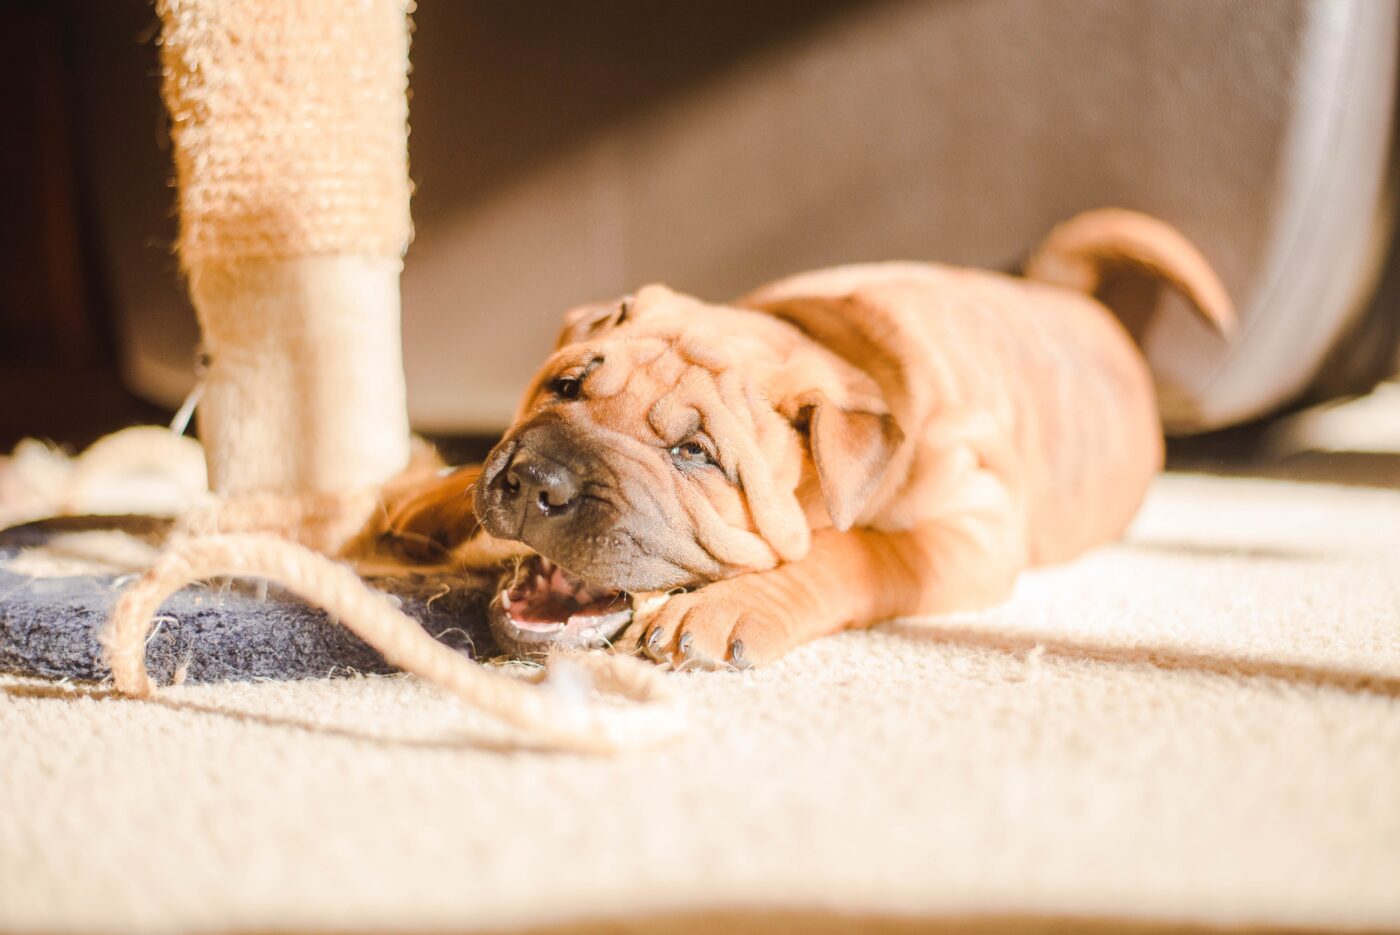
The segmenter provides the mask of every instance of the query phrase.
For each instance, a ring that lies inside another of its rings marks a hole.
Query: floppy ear
[[[442,562],[454,548],[477,534],[480,525],[474,512],[474,489],[481,472],[478,466],[460,468],[447,474],[439,474],[386,491],[386,519],[381,541],[407,560],[418,562]]]
[[[632,296],[628,296],[618,301],[592,304],[581,306],[566,312],[564,324],[556,342],[556,350],[571,344],[578,343],[625,322],[633,312],[634,300]]]
[[[891,414],[841,408],[820,391],[810,391],[799,400],[795,425],[805,432],[828,513],[835,527],[843,532],[852,526],[877,488],[904,435]]]

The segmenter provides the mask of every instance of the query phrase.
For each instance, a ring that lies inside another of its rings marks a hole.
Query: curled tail
[[[1208,324],[1228,338],[1237,328],[1233,304],[1221,281],[1202,254],[1181,233],[1163,221],[1127,209],[1105,208],[1087,211],[1055,226],[1026,265],[1025,274],[1028,278],[1091,294],[1097,291],[1105,268],[1126,263],[1144,269],[1174,286],[1190,300]]]

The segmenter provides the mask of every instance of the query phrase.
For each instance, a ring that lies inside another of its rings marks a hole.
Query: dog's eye
[[[696,441],[687,441],[672,447],[670,453],[674,459],[688,464],[701,465],[714,464],[713,460],[706,448]]]
[[[581,392],[582,378],[562,376],[554,379],[550,384],[550,391],[560,399],[569,400],[574,400],[578,398]]]
[[[582,368],[572,367],[565,372],[555,377],[548,383],[547,388],[556,398],[568,401],[577,400],[581,395],[583,381],[599,367],[603,364],[604,358],[600,355],[588,361]]]

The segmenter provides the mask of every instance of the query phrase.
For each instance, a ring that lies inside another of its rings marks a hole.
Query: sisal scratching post
[[[172,119],[181,227],[179,250],[204,338],[206,362],[197,406],[212,499],[180,489],[174,522],[158,555],[149,543],[137,542],[149,567],[121,590],[97,636],[114,685],[121,694],[149,697],[157,688],[147,664],[157,611],[190,584],[228,576],[272,582],[326,611],[392,665],[434,683],[508,728],[525,745],[599,753],[672,739],[684,728],[677,701],[651,665],[623,655],[555,655],[535,684],[486,669],[441,641],[455,626],[433,633],[405,612],[404,600],[368,586],[351,567],[327,556],[356,553],[402,492],[437,468],[436,454],[410,448],[399,336],[400,258],[411,236],[406,151],[408,0],[160,0],[165,99]],[[67,512],[121,471],[176,460],[150,456],[155,446],[148,431],[111,439],[72,463],[55,451],[0,466],[0,519]],[[0,672],[14,658],[60,673],[82,664],[93,627],[78,620],[76,640],[34,632],[33,613],[0,595],[0,633],[20,632],[19,647],[0,645]],[[221,621],[226,641],[248,636],[234,613]],[[268,618],[278,617],[278,597],[256,599]],[[106,600],[120,579],[106,578],[95,585]],[[505,557],[474,541],[471,546],[494,563]],[[191,443],[163,430],[157,435],[188,450]],[[417,607],[425,615],[450,586]],[[189,655],[173,672],[188,672]],[[445,570],[467,574],[465,563]]]
[[[198,416],[212,491],[225,501],[251,497],[308,501],[346,511],[334,535],[300,535],[307,543],[333,552],[367,515],[366,494],[406,467],[410,451],[401,356],[399,288],[402,255],[411,237],[407,159],[408,2],[398,0],[159,0],[165,102],[170,112],[179,192],[179,253],[203,335],[205,362]]]
[[[391,480],[421,472],[431,458],[411,457],[399,332],[400,260],[411,236],[407,158],[408,0],[157,0],[162,22],[163,94],[172,119],[181,227],[179,251],[203,334],[205,366],[199,391],[199,425],[214,502],[183,511],[155,564],[122,591],[99,635],[115,688],[125,695],[148,696],[156,689],[145,660],[154,617],[164,602],[190,583],[221,576],[250,577],[277,583],[327,611],[392,664],[432,682],[508,726],[528,743],[591,753],[673,738],[682,729],[675,699],[647,664],[624,656],[553,657],[544,684],[531,685],[487,670],[439,642],[390,598],[369,588],[353,570],[319,552],[345,555],[385,511]]]

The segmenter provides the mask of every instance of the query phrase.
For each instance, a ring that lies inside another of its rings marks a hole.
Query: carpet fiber
[[[0,930],[26,932],[449,931],[675,924],[796,928],[853,921],[895,932],[921,921],[960,931],[1205,927],[1400,929],[1400,491],[1175,474],[1161,479],[1128,539],[1064,567],[1027,574],[1011,603],[990,612],[843,635],[805,648],[768,670],[675,676],[689,704],[690,733],[674,746],[607,759],[513,751],[509,738],[411,677],[173,687],[147,703],[113,698],[104,689],[5,676],[0,688]]]

